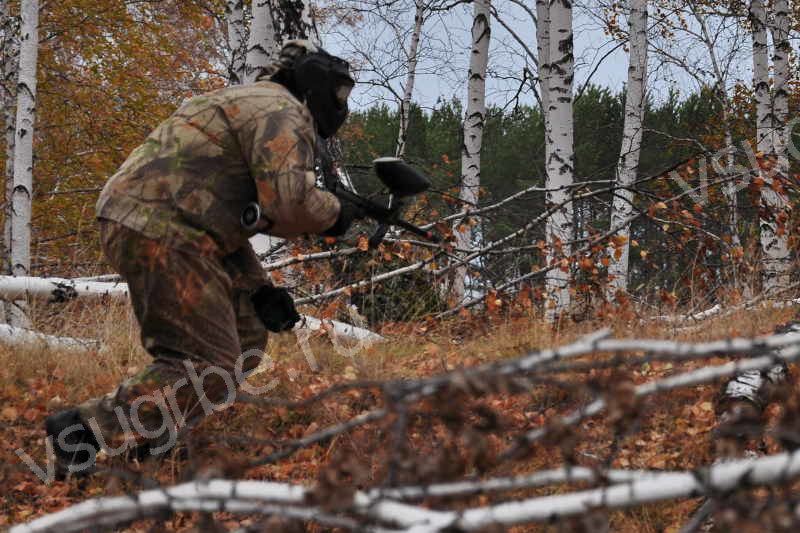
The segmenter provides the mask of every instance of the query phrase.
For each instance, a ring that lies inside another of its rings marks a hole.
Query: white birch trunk
[[[574,66],[572,22],[572,6],[570,0],[551,0],[549,7],[549,31],[548,98],[549,116],[547,121],[546,142],[548,146],[546,188],[559,190],[548,191],[545,202],[549,207],[564,204],[547,220],[546,231],[548,248],[547,257],[548,264],[561,263],[561,267],[551,270],[546,282],[548,300],[546,318],[551,321],[570,308],[569,282],[570,272],[569,260],[571,246],[567,243],[574,237],[573,208],[572,203],[565,203],[571,194],[565,188],[572,184],[574,168],[573,137],[573,88]]]
[[[54,351],[84,354],[91,351],[103,348],[99,341],[92,339],[81,339],[48,335],[27,329],[6,325],[0,325],[0,343],[7,346],[19,347],[31,345]]]
[[[110,299],[115,300],[128,298],[128,288],[127,283],[119,282],[112,282],[82,281],[64,278],[48,278],[13,276],[0,276],[0,299],[11,300],[26,298],[44,298],[51,301],[62,302],[77,298],[85,298],[106,300]]]
[[[774,148],[778,169],[782,177],[787,178],[789,165],[787,147],[787,124],[789,112],[788,94],[790,73],[789,58],[791,47],[789,40],[789,5],[787,0],[774,0],[773,5],[774,10],[773,23],[770,27],[774,47],[772,56],[774,69],[773,90],[773,103],[774,127],[775,134],[773,138]]]
[[[16,95],[18,65],[18,19],[12,16],[8,0],[3,0],[0,4],[0,22],[3,37],[2,76],[2,98],[5,146],[5,161],[4,182],[2,202],[5,206],[3,221],[2,246],[0,250],[0,274],[11,274],[10,258],[11,236],[11,205],[13,186],[13,168],[15,125]],[[5,322],[7,318],[7,305],[0,301],[0,322]]]
[[[644,109],[646,101],[645,91],[647,72],[647,0],[630,0],[629,35],[629,62],[623,135],[620,158],[617,171],[617,186],[622,187],[631,187],[636,179],[639,165]],[[624,242],[619,243],[618,248],[611,247],[609,253],[612,259],[608,269],[610,277],[608,299],[612,300],[619,291],[627,291],[630,238],[630,226],[625,226],[616,233]],[[629,189],[617,189],[615,193],[610,224],[612,228],[621,224],[632,216],[633,191]]]
[[[486,113],[485,92],[485,82],[491,33],[489,11],[491,0],[474,0],[474,17],[472,29],[472,44],[468,84],[468,100],[464,126],[461,165],[461,184],[460,197],[464,202],[464,208],[468,212],[477,204],[480,185],[482,137]],[[456,247],[460,249],[471,250],[473,234],[472,227],[469,223],[463,223],[456,221],[453,232],[456,238]],[[456,268],[453,286],[453,296],[460,303],[464,298],[467,267]]]
[[[271,11],[272,9],[270,0],[252,0],[252,18],[245,62],[245,83],[252,83],[260,76],[266,73],[269,66],[276,56],[278,49]]]
[[[540,95],[539,99],[542,107],[542,114],[544,122],[545,136],[545,162],[547,162],[551,151],[551,146],[547,139],[550,131],[550,18],[550,11],[549,0],[536,0],[536,6],[537,24],[536,29],[538,64],[539,90]],[[546,179],[545,188],[550,180]],[[550,255],[545,255],[548,260]]]
[[[38,47],[38,19],[39,9],[38,0],[23,0],[21,4],[20,47],[20,56],[15,133],[14,166],[14,176],[12,196],[12,225],[11,254],[12,274],[16,276],[29,276],[31,260],[30,252],[31,236],[31,212],[33,169],[33,144],[36,97],[36,78]],[[10,324],[14,326],[25,326],[29,323],[23,312],[25,306],[21,303],[11,309]]]
[[[320,44],[319,37],[316,33],[311,14],[310,3],[306,1],[287,2],[279,0],[271,0],[272,5],[271,12],[275,38],[278,48],[276,48],[276,56],[279,48],[283,43],[289,40],[300,39],[309,39],[316,44]]]
[[[770,118],[770,88],[766,26],[766,10],[761,0],[752,0],[749,9],[749,14],[752,27],[753,73],[753,83],[756,106],[756,151],[768,154],[771,150],[773,145],[772,138],[772,130]]]
[[[764,173],[765,183],[762,189],[762,206],[766,213],[760,222],[761,232],[761,243],[765,261],[763,273],[763,290],[768,294],[775,294],[790,284],[790,251],[788,245],[788,199],[782,187],[776,190],[772,186],[788,176],[789,166],[786,141],[787,137],[788,102],[789,55],[791,48],[788,39],[789,35],[788,6],[787,0],[774,0],[774,22],[771,26],[773,42],[773,61],[774,71],[771,113],[767,122],[772,132],[771,161],[775,166],[772,172]]]
[[[243,83],[245,76],[245,62],[247,37],[247,30],[245,25],[244,8],[243,0],[226,0],[226,16],[227,22],[228,44],[231,51],[231,55],[228,73],[229,81],[229,85],[235,85]]]
[[[550,21],[549,0],[536,0],[537,27],[536,30],[537,40],[538,70],[540,93],[540,99],[542,107],[542,112],[545,123],[545,130],[549,131],[548,121],[549,115],[549,80],[550,46]],[[546,150],[550,149],[546,142]]]
[[[736,182],[732,180],[725,182],[723,189],[729,208],[729,214],[728,221],[732,247],[741,247],[741,243],[738,232],[738,200],[737,196],[738,190]],[[725,141],[727,147],[733,147],[733,138],[730,126],[730,116],[729,111],[725,110],[723,118],[726,124]],[[732,173],[736,163],[735,158],[735,154],[733,150],[729,150],[726,156],[726,169],[728,173]],[[734,279],[736,286],[740,285],[741,279]],[[737,274],[737,269],[734,269],[734,273]]]
[[[407,61],[408,68],[403,97],[400,103],[399,112],[399,127],[396,151],[396,157],[402,158],[405,153],[409,121],[409,117],[418,61],[418,51],[422,28],[424,20],[424,5],[422,1],[417,0],[414,21],[414,28],[412,32]]]

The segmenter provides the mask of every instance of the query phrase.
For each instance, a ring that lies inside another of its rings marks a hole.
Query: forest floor
[[[360,485],[377,484],[384,474],[386,441],[380,426],[365,426],[321,444],[306,448],[275,464],[242,469],[243,463],[275,451],[274,441],[297,438],[376,407],[377,395],[367,391],[353,391],[314,403],[305,409],[269,408],[238,404],[207,419],[197,430],[203,446],[180,445],[185,452],[139,462],[101,456],[100,465],[126,471],[130,477],[94,476],[85,481],[42,483],[21,461],[14,450],[22,449],[41,465],[45,462],[44,418],[53,411],[111,391],[122,379],[138,371],[149,359],[138,343],[136,327],[126,306],[72,303],[66,308],[43,307],[35,312],[37,326],[49,333],[102,339],[109,349],[79,355],[32,348],[0,348],[0,527],[26,521],[93,497],[124,494],[141,487],[144,478],[168,485],[199,476],[259,479],[314,484],[331,464],[356,463],[363,474]],[[679,332],[664,323],[635,321],[586,321],[556,330],[531,316],[462,318],[439,323],[389,324],[380,331],[390,342],[375,344],[354,357],[338,355],[324,335],[313,339],[310,345],[320,369],[313,372],[292,334],[271,337],[267,352],[275,366],[250,378],[257,385],[278,378],[273,396],[299,401],[334,385],[351,379],[372,380],[429,376],[490,361],[516,357],[533,350],[565,344],[589,332],[611,326],[617,338],[658,338],[699,342],[736,336],[747,337],[770,333],[774,327],[795,317],[794,308],[741,313],[721,319],[706,319],[699,327]],[[714,404],[720,383],[663,393],[645,405],[636,425],[618,434],[599,418],[587,419],[580,428],[582,438],[574,446],[574,457],[588,467],[607,455],[614,468],[688,469],[713,462],[710,433],[716,422]],[[623,374],[634,385],[726,359],[719,357],[706,362],[657,363],[572,374],[565,379],[576,385],[574,392],[542,386],[527,394],[489,396],[482,401],[502,418],[501,428],[489,440],[490,446],[501,450],[514,434],[539,427],[549,418],[570,411],[587,400],[587,383],[608,383]],[[654,504],[612,513],[607,518],[611,531],[636,532],[678,531],[701,500]],[[527,458],[487,469],[486,476],[519,474],[563,465],[563,448],[543,446]],[[134,522],[121,531],[188,531],[198,527],[197,515],[185,513],[170,517],[153,530],[153,521]],[[419,455],[435,454],[448,437],[447,430],[434,428],[433,434],[410,433],[410,441]],[[566,486],[526,492],[475,497],[475,504],[486,504],[522,494],[551,494],[567,491]],[[514,531],[570,531],[580,529],[579,525],[519,526]],[[220,514],[215,517],[226,526],[247,525],[254,518]],[[776,442],[765,441],[766,452],[781,450]],[[773,404],[767,412],[773,420],[781,407]]]

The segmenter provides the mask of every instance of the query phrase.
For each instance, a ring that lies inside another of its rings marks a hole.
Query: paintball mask
[[[323,138],[328,138],[335,134],[344,122],[348,113],[347,99],[354,85],[347,62],[306,41],[291,41],[286,44],[281,52],[281,72],[272,78],[273,80],[286,85],[297,97],[305,102],[316,123],[319,135]]]

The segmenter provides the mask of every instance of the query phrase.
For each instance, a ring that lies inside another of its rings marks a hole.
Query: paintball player
[[[287,291],[271,286],[248,239],[258,232],[289,239],[309,232],[334,236],[343,234],[354,220],[363,216],[358,207],[316,187],[315,161],[318,139],[333,136],[348,114],[347,100],[354,83],[347,63],[306,41],[289,41],[283,48],[276,64],[254,83],[220,89],[187,100],[136,148],[102,190],[97,205],[101,242],[106,257],[128,283],[132,307],[141,329],[141,343],[153,358],[152,364],[107,395],[48,416],[45,423],[47,435],[52,438],[58,473],[92,471],[99,448],[113,455],[132,446],[158,454],[171,448],[178,436],[220,405],[232,401],[231,388],[258,365],[266,343],[266,331],[290,330],[300,318]]]

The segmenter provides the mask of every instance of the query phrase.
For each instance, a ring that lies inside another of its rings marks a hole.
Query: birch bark
[[[774,0],[773,24],[769,25],[773,42],[773,63],[774,67],[773,94],[774,135],[773,140],[777,165],[782,177],[787,177],[789,165],[787,147],[787,125],[789,110],[788,96],[789,68],[789,56],[791,52],[791,46],[789,40],[789,5],[787,0]]]
[[[760,221],[761,233],[761,244],[765,259],[763,274],[763,290],[768,294],[775,294],[790,284],[790,254],[786,224],[789,219],[789,211],[788,198],[780,182],[788,176],[789,167],[787,143],[789,57],[791,49],[789,39],[788,0],[774,0],[774,23],[770,26],[773,43],[773,61],[774,73],[770,113],[766,125],[770,128],[772,145],[770,152],[773,156],[770,161],[774,168],[764,173],[765,183],[761,191],[763,216]]]
[[[244,78],[244,83],[252,83],[260,76],[266,72],[271,62],[277,54],[278,45],[276,38],[272,15],[272,8],[270,0],[252,0],[252,17],[249,37],[245,59]]]
[[[536,30],[537,40],[538,70],[540,93],[540,100],[542,107],[542,113],[544,117],[546,131],[549,131],[549,89],[550,37],[550,19],[549,0],[536,0],[537,27]],[[549,150],[549,145],[547,145],[545,150]]]
[[[635,182],[638,172],[642,134],[644,109],[646,101],[645,87],[647,75],[647,0],[630,0],[629,35],[629,63],[623,137],[617,172],[617,185],[622,188],[615,191],[610,224],[612,228],[621,224],[633,214],[633,192],[629,187]],[[608,300],[615,298],[618,292],[627,290],[630,240],[630,226],[625,226],[617,232],[619,247],[608,250],[613,259],[608,268],[610,278]]]
[[[272,22],[275,34],[275,41],[279,48],[283,42],[294,39],[309,39],[320,45],[319,38],[314,30],[314,26],[311,14],[310,3],[307,1],[299,1],[289,2],[278,0],[271,0],[272,8],[271,7]]]
[[[0,274],[11,274],[10,252],[11,242],[11,202],[13,187],[13,169],[16,101],[16,91],[19,53],[18,38],[18,17],[13,17],[8,0],[1,0],[0,5],[0,28],[3,36],[2,47],[3,54],[2,59],[2,98],[5,146],[4,194],[2,200],[4,207],[3,227],[0,266]],[[0,322],[5,322],[7,318],[7,306],[4,302],[0,302]]]
[[[468,100],[464,126],[461,165],[461,184],[460,197],[464,202],[464,208],[468,212],[477,204],[480,185],[482,137],[486,113],[485,92],[485,82],[491,33],[489,12],[491,0],[474,0],[474,17],[472,29],[472,44],[468,82]],[[453,233],[456,238],[456,248],[471,251],[473,235],[471,224],[456,221]],[[464,299],[467,270],[466,266],[455,270],[453,288],[453,296],[459,303]]]
[[[38,0],[23,0],[21,4],[20,45],[20,55],[15,132],[14,171],[12,198],[11,258],[12,274],[16,276],[29,276],[31,260],[30,252],[31,236],[31,210],[33,171],[33,144],[36,97],[36,78],[38,47],[38,19],[39,9]],[[24,313],[24,305],[20,302],[18,306],[11,308],[9,324],[16,326],[28,326],[28,320]]]
[[[396,156],[402,158],[405,154],[411,102],[415,81],[418,58],[418,51],[421,33],[424,20],[424,5],[422,1],[418,0],[416,3],[414,22],[414,26],[409,47],[407,62],[408,68],[403,96],[400,104],[399,115],[399,127],[396,151]]]
[[[558,261],[561,266],[552,270],[546,281],[546,288],[549,300],[545,317],[552,322],[569,309],[570,303],[569,281],[570,269],[569,259],[570,251],[569,241],[574,237],[573,205],[569,201],[569,188],[573,181],[574,164],[573,129],[573,88],[574,66],[572,20],[572,5],[570,0],[549,0],[549,21],[548,108],[546,139],[547,148],[547,188],[546,203],[547,207],[564,204],[547,220],[546,231],[548,248],[547,257],[548,265]]]
[[[231,58],[228,71],[229,85],[235,85],[243,83],[245,76],[245,64],[247,36],[247,30],[245,25],[244,8],[243,0],[226,0],[225,8],[226,12],[228,39],[228,44],[231,51]]]
[[[769,153],[773,147],[770,113],[770,85],[768,65],[768,50],[766,28],[766,10],[761,0],[752,0],[749,7],[749,15],[752,28],[753,74],[753,83],[756,106],[756,150],[760,152]]]
[[[763,155],[761,160],[763,185],[761,192],[761,205],[759,211],[760,240],[763,256],[762,281],[762,289],[766,294],[774,293],[782,285],[788,283],[786,268],[788,253],[785,236],[778,224],[779,217],[785,212],[786,198],[773,189],[773,181],[776,174],[781,171],[776,148],[781,146],[781,142],[777,139],[777,117],[775,100],[770,90],[767,35],[766,25],[767,21],[766,7],[761,0],[752,0],[749,7],[749,14],[752,27],[753,51],[753,81],[756,105],[756,151]],[[782,66],[775,63],[775,88],[786,71],[778,73]],[[777,61],[782,62],[781,55],[776,51]],[[775,36],[780,36],[777,30]]]

